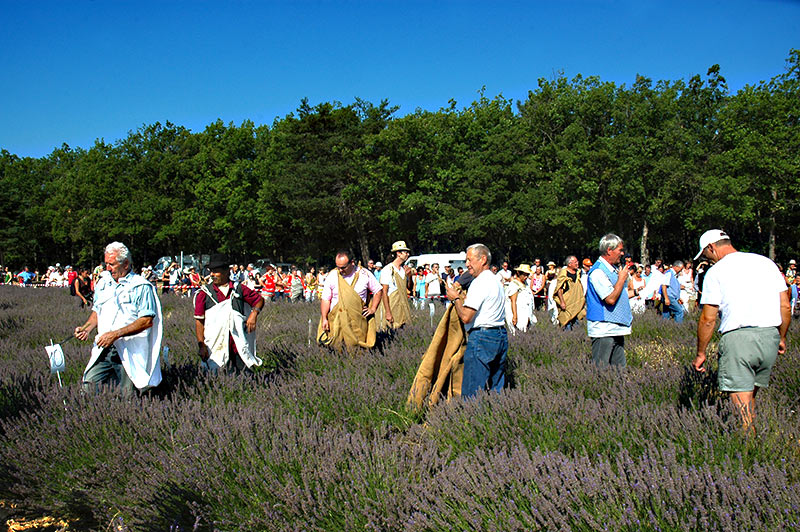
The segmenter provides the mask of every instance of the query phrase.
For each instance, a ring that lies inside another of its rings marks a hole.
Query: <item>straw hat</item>
[[[410,249],[403,240],[401,240],[393,243],[391,250],[391,252],[404,251],[410,251]]]
[[[521,264],[515,268],[514,267],[514,271],[522,272],[531,275],[532,273],[530,266],[527,264]]]

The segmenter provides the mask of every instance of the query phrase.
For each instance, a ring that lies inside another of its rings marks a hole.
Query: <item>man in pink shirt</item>
[[[350,256],[349,251],[338,251],[335,259],[336,269],[331,271],[326,277],[321,295],[321,314],[320,329],[331,334],[331,338],[339,338],[339,331],[331,331],[331,324],[329,320],[329,315],[332,309],[336,308],[340,301],[340,281],[349,294],[355,293],[360,298],[361,308],[356,308],[359,302],[353,297],[345,298],[342,308],[352,314],[359,313],[367,320],[371,320],[381,302],[381,297],[375,297],[381,293],[382,287],[371,273],[365,268],[356,267]],[[366,323],[363,331],[355,331],[358,338],[366,331]],[[373,295],[367,307],[367,299],[369,295]],[[363,339],[359,338],[359,343],[363,343]],[[374,331],[372,342],[374,346]],[[347,325],[343,320],[342,324]]]

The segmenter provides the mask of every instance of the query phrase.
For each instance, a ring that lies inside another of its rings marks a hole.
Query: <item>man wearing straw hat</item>
[[[385,321],[387,326],[396,329],[401,327],[411,319],[406,286],[406,271],[404,265],[409,256],[410,250],[404,241],[400,240],[393,243],[391,250],[394,255],[394,260],[381,270],[379,279],[382,286],[382,295],[385,312]]]
[[[131,269],[131,256],[127,247],[119,242],[113,242],[105,248],[104,258],[106,270],[101,275],[96,286],[92,312],[85,324],[75,328],[74,337],[87,341],[90,330],[98,328],[89,362],[83,376],[84,390],[95,392],[102,383],[113,383],[119,386],[124,396],[130,396],[135,388],[144,391],[159,384],[161,380],[160,359],[160,350],[162,335],[162,322],[160,302],[157,296],[155,287]]]

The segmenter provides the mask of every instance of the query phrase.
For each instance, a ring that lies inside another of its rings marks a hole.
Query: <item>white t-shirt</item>
[[[780,293],[788,289],[786,284],[775,263],[761,255],[742,252],[735,252],[727,255],[707,271],[704,279],[701,303],[719,306],[721,321],[719,329],[722,333],[744,327],[768,327],[779,326],[782,321],[780,311]]]
[[[405,280],[405,268],[396,269],[393,263],[390,263],[380,271],[380,284],[388,287],[387,295],[391,294],[398,289],[394,278],[394,271],[397,271],[401,278]]]
[[[506,284],[511,280],[512,276],[512,271],[510,270],[506,270],[500,269],[497,273],[498,279],[502,282],[500,283]]]
[[[441,296],[440,284],[439,281],[442,279],[438,273],[431,272],[426,276],[425,280],[427,287],[427,297]]]
[[[473,280],[469,287],[465,301],[463,306],[473,308],[476,312],[471,322],[465,324],[465,329],[469,330],[475,327],[493,327],[505,325],[505,294],[501,281],[489,270],[484,270],[478,277]]]

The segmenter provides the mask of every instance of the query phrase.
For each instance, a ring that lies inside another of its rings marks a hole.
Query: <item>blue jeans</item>
[[[464,356],[464,368],[461,395],[465,397],[474,396],[478,390],[487,390],[499,392],[503,389],[505,382],[505,373],[507,362],[508,340],[506,327],[500,327],[492,329],[479,329],[470,331]]]
[[[685,311],[682,305],[678,303],[678,299],[670,299],[670,305],[665,305],[663,315],[664,318],[672,318],[677,323],[682,323]]]
[[[95,394],[99,393],[101,385],[111,385],[118,386],[122,396],[127,398],[133,395],[135,387],[133,383],[127,374],[122,364],[115,346],[112,346],[103,350],[94,365],[86,372],[82,385],[85,392]]]

